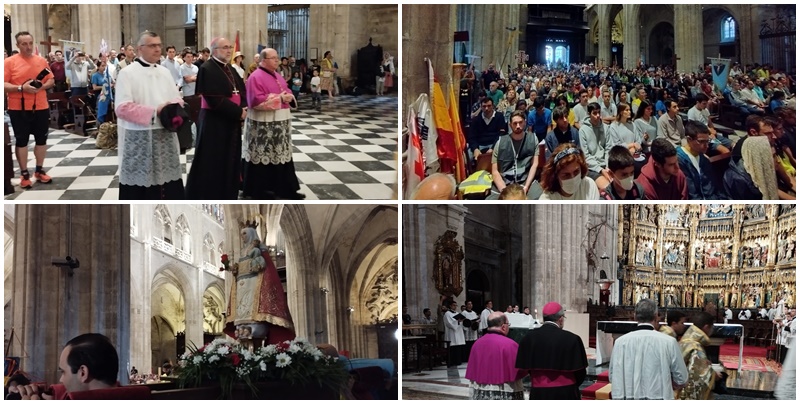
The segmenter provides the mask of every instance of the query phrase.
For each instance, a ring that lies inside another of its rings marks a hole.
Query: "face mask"
[[[631,190],[633,186],[634,182],[633,176],[630,176],[624,179],[618,179],[620,186],[621,186],[627,191]]]
[[[577,176],[567,180],[560,180],[561,187],[564,192],[568,194],[573,195],[577,192],[582,182],[582,177]]]

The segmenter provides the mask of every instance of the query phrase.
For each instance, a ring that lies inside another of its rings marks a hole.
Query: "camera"
[[[45,68],[39,73],[35,79],[31,81],[30,85],[35,88],[41,88],[43,85],[42,81],[47,75],[51,73],[47,68]]]

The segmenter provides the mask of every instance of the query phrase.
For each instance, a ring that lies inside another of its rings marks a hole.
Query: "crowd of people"
[[[156,33],[146,31],[139,36],[136,44],[103,53],[96,59],[73,48],[67,61],[60,49],[45,58],[36,55],[33,35],[25,31],[15,34],[18,52],[5,59],[5,90],[10,121],[16,141],[16,155],[21,173],[20,186],[25,189],[33,188],[33,178],[40,183],[50,183],[53,179],[43,170],[49,130],[48,92],[69,90],[71,96],[95,94],[93,104],[99,125],[114,111],[117,119],[120,163],[120,200],[160,199],[238,199],[240,189],[246,198],[267,199],[303,199],[294,169],[291,140],[291,108],[297,108],[297,99],[305,90],[314,93],[314,108],[320,109],[319,93],[324,90],[334,97],[336,64],[329,50],[317,66],[308,67],[303,60],[295,61],[293,57],[280,57],[274,49],[266,48],[254,56],[251,65],[245,66],[241,52],[233,52],[233,42],[217,36],[207,47],[197,52],[187,47],[179,54],[174,46],[166,46]],[[184,188],[180,154],[194,146],[197,150]],[[32,177],[27,167],[29,135],[35,138],[36,169]],[[189,99],[199,100],[199,112],[189,109]],[[191,121],[192,115],[200,115],[196,122]]]
[[[465,378],[469,381],[470,399],[524,399],[523,379],[530,375],[530,399],[581,399],[580,387],[586,378],[587,358],[583,342],[579,336],[564,329],[565,311],[558,302],[550,302],[542,307],[543,324],[537,323],[518,343],[509,337],[512,315],[532,316],[529,306],[507,305],[505,312],[495,311],[492,300],[487,300],[481,313],[474,312],[471,300],[464,303],[459,313],[457,301],[443,297],[441,311],[444,341],[448,342],[448,368],[467,362]],[[650,299],[642,299],[634,307],[637,329],[615,340],[609,367],[612,399],[712,399],[714,391],[725,392],[726,372],[722,366],[711,362],[705,351],[714,330],[715,316],[704,311],[694,314],[688,327],[689,316],[678,310],[669,310],[665,317],[659,313],[657,303]],[[758,315],[773,320],[776,326],[776,343],[782,352],[776,358],[785,366],[776,390],[776,395],[785,399],[794,397],[794,344],[796,332],[795,310],[786,308],[783,303],[773,303],[771,310],[761,310]],[[438,323],[429,308],[425,308],[419,323],[430,325]],[[403,323],[407,325],[414,321],[403,306]],[[724,318],[733,318],[726,307]],[[434,334],[434,330],[425,328],[424,334]]]
[[[419,185],[419,198],[441,196],[445,199],[456,197],[457,189],[465,199],[622,200],[647,199],[655,200],[794,199],[796,191],[796,137],[795,82],[793,77],[768,65],[734,65],[723,89],[714,87],[710,64],[693,73],[677,73],[669,66],[646,66],[627,70],[616,67],[597,68],[590,64],[574,64],[562,69],[539,65],[516,69],[504,74],[491,65],[482,73],[466,67],[463,73],[459,109],[467,144],[464,151],[472,175],[448,189],[445,179],[435,174],[427,176]],[[726,108],[741,124],[739,135],[715,122]],[[452,167],[440,167],[437,174],[449,175],[457,171]],[[443,190],[432,194],[430,188]]]

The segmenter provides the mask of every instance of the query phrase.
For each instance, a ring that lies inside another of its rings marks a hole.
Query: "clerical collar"
[[[559,328],[561,328],[556,322],[550,321],[546,321],[545,320],[544,325],[551,324]]]
[[[226,65],[228,63],[221,61],[221,60],[214,56],[211,57],[211,58],[218,63],[222,65]]]
[[[135,61],[142,65],[144,67],[155,67],[158,65],[154,64],[150,64],[146,62],[139,58],[136,58]]]
[[[640,323],[636,325],[638,329],[642,329],[648,327],[651,329],[655,330],[655,328],[652,324],[648,323]]]
[[[262,66],[258,66],[259,69],[265,72],[273,77],[276,77],[276,73],[275,72],[271,72],[263,67]]]

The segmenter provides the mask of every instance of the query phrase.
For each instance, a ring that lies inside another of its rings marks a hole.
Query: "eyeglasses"
[[[140,45],[146,47],[153,49],[158,48],[162,48],[163,44],[159,43],[153,43],[155,44],[150,44]]]
[[[264,59],[273,59],[277,60],[279,58],[276,56],[272,57],[268,57]]]
[[[231,50],[235,48],[232,46],[224,46],[222,47],[217,47],[217,49],[227,50]]]
[[[691,139],[694,141],[700,144],[707,144],[711,141],[708,139],[703,140],[697,139]]]

